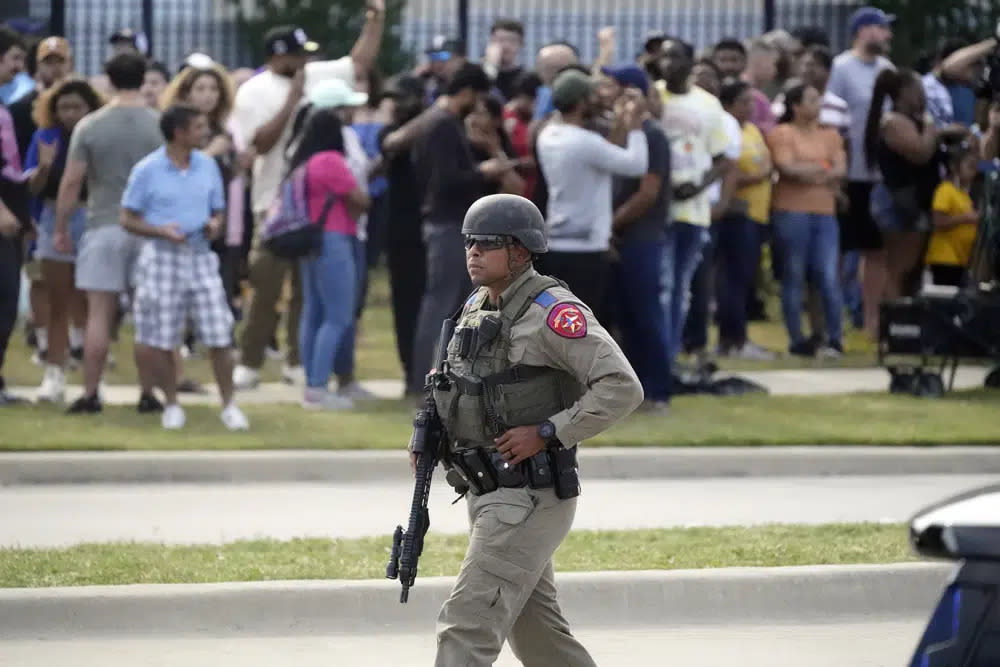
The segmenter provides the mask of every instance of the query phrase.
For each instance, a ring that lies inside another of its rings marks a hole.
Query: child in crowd
[[[932,205],[934,230],[930,240],[925,260],[935,285],[961,286],[970,261],[979,222],[979,214],[975,209],[969,193],[977,173],[978,157],[975,153],[964,148],[960,148],[953,151],[948,162],[948,176],[935,190]]]

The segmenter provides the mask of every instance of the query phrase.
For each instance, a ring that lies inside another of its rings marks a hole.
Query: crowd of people
[[[176,72],[151,58],[140,35],[126,28],[112,35],[105,72],[90,79],[74,74],[72,45],[59,35],[34,38],[0,27],[0,366],[15,325],[22,267],[30,283],[30,335],[42,376],[37,400],[63,402],[68,369],[82,364],[84,392],[67,407],[73,415],[101,412],[100,382],[123,319],[133,320],[141,413],[161,412],[165,429],[185,425],[176,394],[201,389],[184,376],[184,359],[199,345],[210,352],[228,429],[250,427],[233,396],[258,384],[267,358],[281,355],[283,380],[303,386],[303,407],[344,411],[369,396],[355,380],[355,344],[371,268],[384,259],[389,275],[397,350],[409,395],[420,392],[441,324],[471,291],[460,224],[473,201],[495,192],[522,195],[539,206],[549,229],[550,249],[538,269],[565,282],[616,335],[641,379],[649,409],[664,409],[674,394],[679,355],[768,360],[779,354],[835,359],[844,353],[843,320],[877,338],[880,303],[919,290],[923,281],[959,286],[965,279],[979,220],[973,190],[1000,150],[1000,103],[976,100],[981,67],[999,39],[942,45],[925,75],[889,61],[893,16],[866,6],[850,16],[851,48],[834,56],[823,28],[780,29],[748,41],[726,39],[701,49],[665,32],[651,32],[633,61],[618,63],[613,29],[600,31],[598,60],[582,64],[574,44],[555,41],[538,50],[533,68],[521,64],[524,27],[517,20],[496,19],[483,57],[470,59],[460,38],[437,36],[417,69],[385,77],[375,69],[384,29],[384,1],[370,0],[361,33],[349,54],[331,60],[300,26],[277,27],[264,37],[267,60],[260,68],[228,70],[206,53],[190,53]],[[303,261],[277,256],[260,242],[260,231],[293,174],[302,174],[310,217],[324,229],[320,248]],[[748,322],[765,316],[761,287],[771,279],[779,283],[788,350],[768,350],[748,339]],[[281,302],[285,301],[285,352],[275,349]],[[16,403],[0,376],[0,404]],[[710,323],[718,324],[718,343],[710,348]]]

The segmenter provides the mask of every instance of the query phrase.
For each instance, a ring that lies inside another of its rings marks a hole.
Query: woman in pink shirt
[[[351,399],[327,392],[327,386],[339,345],[353,323],[357,294],[354,244],[357,228],[356,220],[370,205],[366,183],[357,183],[346,161],[341,122],[335,109],[322,109],[314,112],[307,123],[289,166],[290,171],[305,164],[309,214],[312,219],[320,222],[325,230],[320,254],[300,261],[304,301],[299,333],[300,351],[307,381],[303,406],[312,409],[348,409],[353,407]]]

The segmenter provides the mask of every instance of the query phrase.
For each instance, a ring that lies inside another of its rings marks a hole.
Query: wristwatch
[[[537,431],[540,438],[548,445],[556,436],[556,427],[551,421],[547,420],[538,425]]]

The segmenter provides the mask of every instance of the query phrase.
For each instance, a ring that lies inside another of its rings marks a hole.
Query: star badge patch
[[[576,305],[565,303],[556,306],[548,315],[547,324],[552,331],[563,337],[571,339],[584,338],[587,333],[587,323],[584,314]]]

